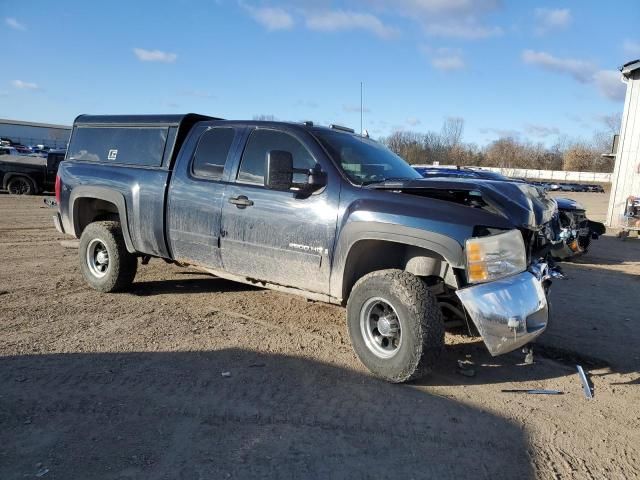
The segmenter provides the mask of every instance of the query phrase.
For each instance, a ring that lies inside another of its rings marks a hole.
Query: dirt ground
[[[638,478],[640,474],[640,240],[623,242],[609,235],[595,242],[589,255],[564,267],[570,280],[555,282],[552,291],[553,321],[536,348],[535,364],[524,366],[521,352],[491,359],[480,340],[448,332],[447,350],[434,374],[409,385],[391,385],[373,378],[358,361],[350,347],[343,309],[269,291],[232,283],[155,260],[140,269],[131,293],[101,295],[89,289],[80,277],[76,250],[63,248],[40,197],[18,198],[0,195],[0,478],[101,479],[157,478],[180,479],[270,477],[283,478]],[[603,218],[607,199],[604,194],[567,194],[585,203],[593,219]],[[578,361],[587,369],[594,384],[595,399],[585,399],[575,368]],[[509,388],[544,388],[564,391],[560,396],[502,393]],[[475,377],[462,376],[456,369],[457,359],[474,361]]]

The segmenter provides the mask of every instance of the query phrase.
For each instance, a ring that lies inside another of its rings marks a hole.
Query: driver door
[[[317,162],[321,151],[316,145],[309,147],[310,139],[301,138],[292,133],[271,128],[256,128],[251,132],[240,161],[234,182],[227,185],[222,212],[221,253],[225,271],[246,277],[321,293],[329,293],[330,254],[335,236],[340,183],[337,178],[329,176],[327,186],[312,194],[302,195],[296,192],[268,190],[264,185],[266,153],[272,150],[283,150],[292,153],[295,168],[311,169]],[[296,174],[295,182],[307,181]],[[327,166],[320,164],[321,168],[327,172]]]

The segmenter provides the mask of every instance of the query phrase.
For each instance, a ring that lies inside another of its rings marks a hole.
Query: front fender
[[[439,255],[453,268],[465,268],[465,259],[462,246],[453,238],[443,234],[396,224],[371,221],[350,221],[342,228],[336,245],[330,283],[330,292],[332,297],[343,298],[343,290],[344,274],[351,249],[358,242],[364,240],[380,240],[418,247],[434,252]]]

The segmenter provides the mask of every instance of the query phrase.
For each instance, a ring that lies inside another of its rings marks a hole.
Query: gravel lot
[[[536,348],[535,365],[523,365],[520,352],[491,359],[480,340],[448,332],[447,350],[435,374],[409,385],[390,385],[371,377],[351,351],[343,309],[269,291],[232,283],[154,260],[141,268],[131,293],[101,295],[87,288],[80,276],[76,251],[62,247],[41,197],[19,198],[0,195],[0,479],[242,478],[271,476],[279,478],[636,478],[640,477],[640,314],[640,241],[634,238],[623,242],[610,235],[595,242],[589,255],[564,267],[570,279],[555,283],[552,293],[553,322]],[[585,203],[592,219],[602,219],[606,210],[606,194],[564,194]],[[574,366],[579,360],[589,371],[596,391],[594,400],[585,400]],[[563,390],[564,396],[550,396],[501,393],[504,388],[543,388]],[[474,361],[475,377],[461,376],[455,369],[458,359]]]

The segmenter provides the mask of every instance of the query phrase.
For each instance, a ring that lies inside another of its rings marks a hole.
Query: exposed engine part
[[[568,199],[559,199],[559,209],[558,214],[553,223],[555,231],[555,241],[552,242],[551,252],[553,257],[559,260],[565,260],[575,256],[583,254],[587,252],[592,239],[597,239],[601,235],[605,233],[606,229],[602,223],[592,221],[587,218],[585,211],[581,205]]]

